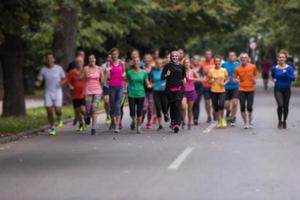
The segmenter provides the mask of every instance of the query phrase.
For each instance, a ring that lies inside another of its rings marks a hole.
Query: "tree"
[[[23,69],[25,61],[26,41],[24,38],[25,33],[37,31],[39,22],[43,19],[42,14],[44,11],[44,6],[48,3],[45,1],[40,1],[30,0],[26,1],[20,0],[3,0],[0,5],[0,35],[4,36],[3,42],[0,47],[0,56],[3,72],[3,86],[4,90],[3,105],[3,116],[19,116],[25,114],[24,85],[23,82]]]

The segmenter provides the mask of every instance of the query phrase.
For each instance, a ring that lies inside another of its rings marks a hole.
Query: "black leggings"
[[[168,101],[166,95],[164,91],[154,91],[154,99],[156,111],[156,114],[158,118],[161,118],[162,115],[160,114],[163,113],[165,115],[167,115],[168,111]]]
[[[255,93],[252,91],[253,92],[239,91],[239,95],[240,105],[241,112],[245,112],[246,111],[246,107],[248,112],[252,112],[253,111],[254,95]]]
[[[184,91],[182,90],[178,91],[173,91],[175,92],[167,91],[167,93],[168,105],[170,109],[170,113],[171,123],[173,123],[175,125],[180,125],[182,121],[182,112],[181,114],[182,106],[182,100],[184,93]]]
[[[274,95],[278,106],[277,109],[278,120],[281,121],[282,121],[282,117],[283,115],[283,120],[286,121],[288,116],[289,108],[289,102],[291,94],[291,90],[290,88],[282,89],[275,88],[274,91]]]
[[[202,96],[202,88],[200,88],[196,90],[197,95],[197,99],[194,101],[193,108],[193,113],[194,121],[198,121],[200,112],[200,104]]]
[[[214,112],[218,112],[224,109],[225,97],[226,97],[225,93],[226,94],[225,92],[221,93],[219,93],[211,92],[212,104],[213,104]]]
[[[128,97],[129,106],[130,112],[130,116],[132,117],[136,117],[134,116],[140,117],[142,116],[142,112],[144,103],[144,97],[140,98],[134,98]]]

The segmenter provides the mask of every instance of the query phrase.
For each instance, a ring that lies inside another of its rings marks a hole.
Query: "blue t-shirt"
[[[282,89],[290,88],[292,83],[295,79],[294,70],[292,66],[287,65],[285,68],[281,69],[277,66],[274,66],[272,69],[272,79],[276,79],[275,86],[275,88]]]
[[[150,78],[153,80],[154,84],[154,91],[165,91],[165,85],[166,81],[161,79],[161,77],[162,69],[159,69],[153,68],[150,73]]]
[[[241,65],[240,64],[239,62],[235,62],[231,63],[230,61],[225,61],[222,65],[222,67],[226,69],[228,73],[229,81],[225,86],[226,90],[234,90],[239,88],[239,84],[234,82],[233,79],[234,72],[237,67]]]

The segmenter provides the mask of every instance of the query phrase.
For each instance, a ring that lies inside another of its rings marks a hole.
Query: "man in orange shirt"
[[[241,114],[243,119],[244,125],[244,129],[247,129],[252,127],[252,117],[253,107],[254,97],[257,75],[256,66],[248,62],[250,61],[249,57],[247,53],[241,53],[240,56],[240,60],[241,64],[242,65],[235,69],[234,76],[235,82],[239,82],[239,94],[240,104]],[[247,109],[247,114],[246,111],[246,107]]]
[[[212,120],[211,114],[212,112],[212,105],[210,87],[211,89],[211,83],[210,85],[208,74],[209,70],[214,68],[215,66],[213,58],[213,54],[212,50],[206,50],[205,53],[205,61],[203,61],[200,65],[200,69],[202,73],[202,76],[203,94],[205,102],[205,107],[207,115],[207,123],[210,123]]]
[[[82,57],[78,56],[75,60],[75,68],[70,70],[67,75],[68,84],[70,89],[73,102],[73,104],[75,112],[75,116],[78,122],[79,122],[79,126],[78,131],[82,132],[85,128],[84,122],[83,118],[85,114],[85,94],[84,90],[85,86],[85,82],[81,77],[81,75],[83,71],[83,66],[84,62]]]

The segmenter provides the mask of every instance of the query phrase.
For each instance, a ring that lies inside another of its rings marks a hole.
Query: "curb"
[[[49,125],[47,125],[37,128],[21,132],[7,136],[1,137],[0,140],[0,144],[3,144],[19,140],[21,138],[26,136],[37,135],[42,132],[43,132],[49,128]],[[69,119],[65,119],[64,121],[64,125],[65,124],[69,123],[73,121],[73,118]]]

